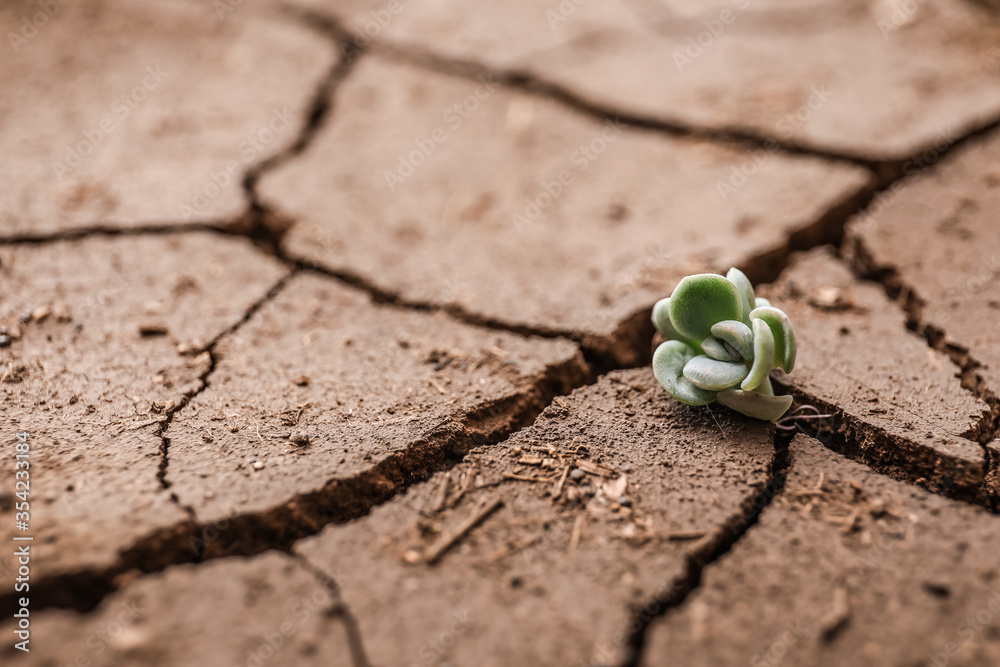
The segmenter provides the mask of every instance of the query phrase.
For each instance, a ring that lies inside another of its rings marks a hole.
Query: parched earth
[[[0,75],[0,448],[0,657],[9,666],[516,665],[688,666],[789,665],[1000,665],[1000,9],[995,2],[762,2],[357,0],[16,2],[0,7],[5,47]],[[686,274],[741,268],[795,323],[800,355],[793,373],[772,378],[796,398],[796,434],[727,410],[680,406],[651,377],[651,307]],[[18,433],[30,443],[30,520],[21,527],[15,478]],[[22,596],[30,598],[30,654],[15,648]],[[15,549],[30,543],[30,574],[20,571]]]

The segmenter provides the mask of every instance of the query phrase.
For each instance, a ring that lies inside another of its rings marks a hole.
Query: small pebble
[[[6,335],[8,334],[8,330],[6,326],[0,326],[0,335]]]
[[[145,337],[162,336],[168,334],[168,329],[165,325],[158,323],[144,323],[139,325],[138,329],[140,336]]]
[[[301,375],[292,381],[295,385],[304,387],[309,385],[311,381],[310,377],[306,375]]]
[[[289,437],[289,438],[292,443],[296,445],[303,446],[308,445],[310,441],[310,437],[305,431],[301,430],[294,430]]]
[[[624,507],[631,507],[632,503],[631,499],[627,496],[624,495],[617,498],[616,501],[618,504]]]
[[[872,516],[876,518],[883,516],[886,512],[886,505],[885,501],[881,498],[876,498],[871,501],[870,506],[870,511]]]
[[[586,473],[582,469],[576,468],[571,471],[570,476],[574,481],[578,481],[584,478]]]
[[[260,461],[257,461],[253,462],[252,466],[254,470],[260,470],[264,467],[264,463]]]
[[[5,348],[10,346],[11,342],[11,338],[8,335],[4,334],[0,336],[0,348]]]
[[[318,642],[315,637],[309,634],[303,634],[296,637],[295,642],[301,655],[312,655],[316,653],[318,649]]]
[[[197,350],[194,345],[185,342],[181,342],[176,345],[176,350],[178,354],[183,355],[189,355]]]
[[[25,312],[20,315],[20,320],[24,323],[28,323],[32,320],[32,316],[30,312]]]

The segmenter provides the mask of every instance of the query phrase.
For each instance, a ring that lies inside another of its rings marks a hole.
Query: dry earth
[[[805,665],[1000,665],[1000,216],[1000,7],[987,0],[814,2],[458,2],[454,0],[16,2],[0,7],[5,47],[0,77],[0,367],[0,655],[5,666],[496,665]],[[796,422],[798,436],[718,407],[690,408],[671,400],[652,377],[650,307],[685,275],[739,266],[794,321],[801,350],[795,372],[773,380],[824,417]],[[30,526],[18,529],[15,444],[24,431],[30,443]],[[17,592],[16,536],[31,535],[30,592]],[[30,654],[17,650],[13,615],[30,596]]]

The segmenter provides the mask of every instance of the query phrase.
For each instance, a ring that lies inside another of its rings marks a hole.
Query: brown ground
[[[706,3],[641,1],[537,3],[392,0],[143,3],[133,0],[40,3],[17,0],[0,8],[7,45],[0,80],[0,386],[0,541],[33,535],[30,593],[16,593],[13,547],[0,550],[0,654],[4,665],[467,665],[984,665],[1000,665],[1000,570],[997,565],[1000,495],[1000,193],[1000,16],[992,2]],[[828,416],[800,423],[797,437],[716,406],[695,409],[673,402],[652,378],[650,309],[684,274],[740,267],[794,321],[801,352],[794,373],[773,380]],[[15,527],[14,445],[21,430],[32,441],[30,530]],[[14,650],[11,615],[30,594],[31,653]]]

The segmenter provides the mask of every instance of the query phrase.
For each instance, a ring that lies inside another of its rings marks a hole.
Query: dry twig
[[[834,592],[834,599],[833,608],[820,620],[820,633],[824,641],[830,642],[850,619],[850,609],[847,589],[841,585]]]
[[[616,471],[608,466],[585,459],[576,462],[576,466],[585,472],[596,476],[605,477],[611,477],[617,475]]]
[[[437,562],[441,556],[463,538],[482,521],[503,505],[503,501],[500,497],[496,497],[491,500],[483,503],[454,531],[445,535],[426,552],[424,561],[430,564]]]
[[[450,471],[446,471],[444,475],[438,490],[438,494],[432,507],[432,511],[436,513],[442,511],[445,507],[446,502],[449,489],[450,475]]]
[[[544,478],[524,476],[511,473],[504,473],[503,479],[508,479],[520,481],[533,482],[546,482],[551,481],[552,477],[544,477]]]
[[[587,514],[582,513],[575,519],[572,531],[570,541],[568,546],[567,553],[570,553],[575,550],[579,543],[586,515]]]
[[[567,464],[564,469],[564,471],[555,485],[551,494],[551,498],[553,502],[560,497],[566,480],[573,464]]]

